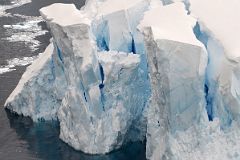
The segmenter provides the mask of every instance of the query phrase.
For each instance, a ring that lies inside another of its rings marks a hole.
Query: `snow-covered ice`
[[[235,0],[231,2],[224,0],[214,0],[210,2],[206,0],[135,0],[131,1],[107,0],[88,0],[83,8],[79,11],[73,4],[54,4],[40,10],[42,16],[47,23],[53,37],[52,42],[42,55],[28,67],[18,85],[5,103],[6,107],[20,114],[31,117],[34,121],[58,119],[60,123],[60,138],[74,148],[90,154],[104,154],[119,148],[130,141],[147,140],[146,155],[148,159],[157,160],[169,159],[174,160],[189,159],[206,160],[225,160],[229,159],[238,160],[240,155],[239,100],[240,89],[239,80],[239,49],[238,42],[239,32],[235,32],[239,26],[239,2]],[[17,25],[13,26],[4,26],[18,28],[23,26]]]
[[[147,129],[147,141],[146,152],[147,158],[154,159],[163,159],[170,156],[172,147],[169,141],[169,137],[177,131],[183,131],[194,125],[204,123],[207,119],[207,115],[205,109],[204,80],[207,61],[207,54],[203,44],[198,41],[194,35],[193,28],[196,22],[193,18],[188,15],[183,3],[176,3],[166,6],[160,6],[146,12],[139,26],[140,30],[143,31],[150,74],[152,93],[149,106],[147,120],[148,118]],[[154,17],[159,17],[160,21],[156,21]]]
[[[236,32],[240,27],[240,23],[239,18],[240,12],[239,7],[240,9],[240,2],[237,0],[231,0],[230,2],[226,0],[214,0],[210,1],[204,0],[198,1],[200,0],[189,0],[190,4],[190,9],[192,13],[192,15],[199,19],[200,23],[205,26],[206,31],[208,31],[209,35],[217,40],[223,45],[225,51],[225,55],[228,59],[239,62],[238,61],[238,60],[240,56],[239,52],[240,48],[239,43],[240,32]]]
[[[56,92],[60,89],[64,89],[64,79],[61,79],[61,81],[57,81],[55,75],[55,69],[54,71],[55,66],[54,62],[52,58],[53,54],[53,44],[50,44],[43,54],[41,54],[37,60],[33,62],[31,66],[27,67],[26,71],[23,75],[17,86],[8,98],[5,105],[10,109],[16,112],[25,116],[29,116],[35,121],[43,119],[48,120],[57,119],[56,113],[60,104],[62,98],[61,96],[61,92]]]
[[[197,35],[200,40],[204,43],[208,51],[209,55],[209,62],[207,72],[207,81],[206,85],[208,90],[208,112],[210,117],[213,118],[218,117],[220,121],[222,127],[225,128],[231,125],[232,121],[235,120],[239,122],[240,114],[240,102],[239,95],[240,91],[239,84],[239,74],[240,68],[239,63],[240,49],[238,37],[240,36],[240,32],[237,31],[240,26],[239,16],[240,14],[240,2],[236,0],[232,0],[231,2],[224,0],[214,0],[210,2],[206,0],[199,1],[195,0],[189,0],[190,8],[191,15],[197,18],[199,25],[197,29]],[[200,9],[200,8],[204,7],[204,10]]]

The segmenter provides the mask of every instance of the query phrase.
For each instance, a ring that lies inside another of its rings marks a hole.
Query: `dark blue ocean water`
[[[145,142],[138,142],[129,144],[123,147],[119,150],[106,155],[101,155],[93,156],[74,150],[58,138],[59,134],[59,127],[58,122],[45,122],[33,123],[30,118],[25,117],[14,114],[3,108],[3,105],[6,99],[16,86],[26,67],[16,67],[14,71],[3,74],[0,74],[0,160],[145,160]],[[24,42],[11,42],[1,39],[9,36],[3,25],[8,24],[15,24],[24,21],[24,18],[12,16],[10,17],[0,17],[0,66],[5,65],[7,59],[19,57],[32,56],[36,55],[44,50],[48,44],[51,36],[49,32],[42,36],[36,37],[41,43],[39,49],[33,52]],[[39,16],[38,10],[42,7],[56,2],[73,3],[79,8],[84,4],[84,0],[32,0],[32,2],[6,11],[10,13],[31,16]],[[0,0],[0,5],[11,5],[11,0]],[[45,30],[46,26],[44,22],[39,23]]]

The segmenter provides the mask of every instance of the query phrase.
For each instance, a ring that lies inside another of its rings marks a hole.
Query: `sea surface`
[[[74,150],[58,138],[59,134],[59,126],[58,122],[45,122],[33,123],[31,119],[29,118],[17,115],[9,111],[4,109],[4,102],[16,86],[27,66],[43,51],[49,43],[51,36],[47,28],[45,23],[40,16],[39,11],[40,8],[54,3],[74,3],[79,8],[85,4],[84,0],[4,0],[0,0],[0,160],[145,160],[145,142],[138,142],[129,144],[116,151],[106,155],[97,155],[93,156]]]

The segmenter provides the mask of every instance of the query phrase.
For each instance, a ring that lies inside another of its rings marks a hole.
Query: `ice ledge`
[[[240,47],[239,43],[240,31],[239,33],[240,23],[239,19],[240,11],[240,1],[238,0],[234,0],[230,1],[226,0],[189,0],[190,4],[190,9],[192,16],[194,16],[201,21],[201,23],[205,26],[204,30],[207,31],[210,36],[213,37],[221,43],[224,47],[226,57],[231,60],[239,62],[240,60]]]
[[[191,16],[187,15],[187,11],[185,10],[185,6],[182,2],[178,2],[170,5],[164,6],[159,5],[159,6],[146,12],[145,11],[144,17],[139,26],[138,27],[139,30],[143,30],[144,27],[151,27],[154,39],[164,39],[182,42],[188,44],[196,45],[202,47],[204,47],[202,43],[196,39],[196,37],[193,32],[193,29],[196,24],[196,19],[192,18]],[[158,16],[159,20],[158,22],[156,19],[156,15]]]
[[[46,21],[58,24],[61,26],[67,26],[79,24],[83,23],[85,24],[89,24],[92,22],[79,10],[78,10],[74,4],[66,4],[60,3],[56,3],[49,6],[40,9],[40,13],[41,15]]]

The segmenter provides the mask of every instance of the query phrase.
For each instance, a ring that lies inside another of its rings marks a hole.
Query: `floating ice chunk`
[[[0,67],[0,74],[2,74],[16,70],[17,69],[13,69],[8,67]]]
[[[4,66],[0,66],[0,74],[6,73],[9,72],[16,70],[17,69],[13,69],[17,66],[25,66],[30,64],[38,57],[33,56],[35,57],[27,57],[19,58],[15,58],[8,60],[7,61],[8,64]]]

